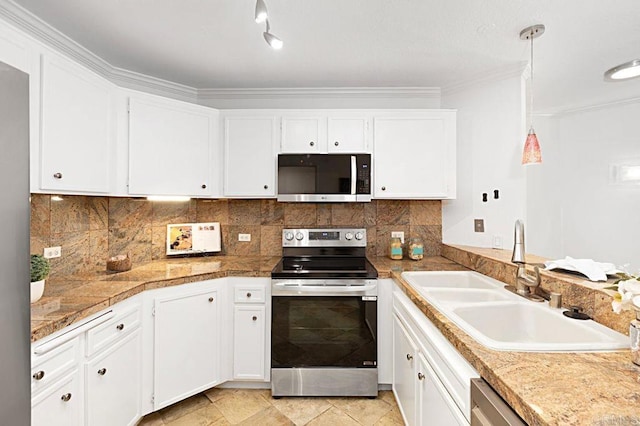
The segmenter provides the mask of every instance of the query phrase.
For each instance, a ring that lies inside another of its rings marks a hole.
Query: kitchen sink
[[[607,351],[628,348],[629,344],[628,337],[591,320],[576,320],[565,317],[560,309],[551,308],[548,304],[528,301],[504,289],[504,283],[478,273],[469,271],[436,272],[426,271],[415,272],[402,272],[402,277],[431,304],[455,324],[479,343],[491,349],[503,351],[546,352],[582,352]]]

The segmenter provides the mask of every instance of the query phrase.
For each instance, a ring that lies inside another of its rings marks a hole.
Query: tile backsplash
[[[369,203],[280,203],[274,200],[193,200],[183,203],[150,202],[143,198],[127,198],[80,196],[57,196],[33,194],[31,200],[31,253],[41,253],[46,246],[62,246],[62,257],[51,260],[51,276],[89,273],[105,270],[107,257],[130,252],[134,266],[165,258],[166,225],[172,223],[220,221],[222,233],[222,254],[281,256],[281,232],[283,228],[308,227],[359,227],[367,229],[368,239],[367,256],[385,256],[391,231],[404,231],[406,238],[421,237],[425,244],[425,255],[440,255],[442,247],[441,201],[423,201],[375,200]],[[251,242],[238,242],[238,233],[251,233]]]

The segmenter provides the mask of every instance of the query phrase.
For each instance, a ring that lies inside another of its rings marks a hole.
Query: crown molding
[[[440,99],[440,88],[434,87],[329,87],[324,88],[230,88],[220,89],[210,88],[198,90],[198,100],[233,99],[271,99],[322,98],[404,98]]]
[[[443,86],[442,91],[442,96],[447,96],[455,94],[477,86],[504,80],[508,78],[516,77],[520,77],[524,78],[528,77],[528,63],[524,62],[519,62],[517,64],[503,67],[479,74],[476,78],[455,83],[447,86]]]
[[[625,99],[603,102],[593,104],[569,107],[564,109],[552,110],[539,114],[550,117],[561,117],[567,115],[576,114],[586,112],[595,111],[608,108],[629,105],[640,104],[640,97],[634,97]]]
[[[193,103],[197,103],[198,97],[198,89],[185,85],[124,69],[115,67],[111,67],[110,73],[108,79],[112,82],[120,87],[131,89]]]

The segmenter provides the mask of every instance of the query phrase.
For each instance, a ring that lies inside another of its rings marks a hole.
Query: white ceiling
[[[532,24],[543,23],[546,27],[545,35],[535,41],[535,82],[536,110],[545,112],[640,96],[640,78],[622,83],[605,83],[602,76],[605,69],[640,57],[640,0],[628,0],[410,0],[266,0],[273,32],[285,42],[281,51],[271,50],[261,37],[265,27],[253,21],[256,0],[14,0],[114,66],[198,88],[407,87],[441,87],[446,90],[486,75],[513,69],[529,60],[529,43],[519,39],[519,31]]]

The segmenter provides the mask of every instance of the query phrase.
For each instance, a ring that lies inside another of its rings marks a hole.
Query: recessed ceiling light
[[[604,73],[604,77],[605,81],[621,81],[633,78],[640,76],[640,59],[636,59],[620,65],[619,65],[608,70]]]

